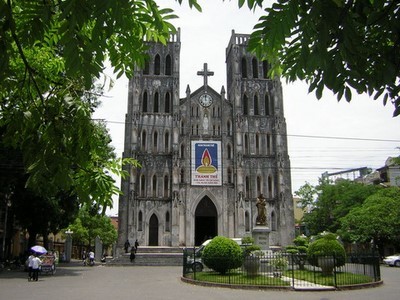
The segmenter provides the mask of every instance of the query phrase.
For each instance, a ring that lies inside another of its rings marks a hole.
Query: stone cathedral
[[[132,244],[137,239],[141,246],[170,246],[175,247],[199,245],[206,239],[219,235],[230,237],[240,237],[251,235],[256,226],[257,210],[256,203],[259,196],[265,199],[268,246],[280,246],[290,244],[294,237],[294,221],[289,159],[287,147],[286,125],[284,117],[281,84],[278,78],[268,78],[268,62],[259,60],[245,49],[250,35],[232,33],[226,51],[226,63],[227,85],[220,88],[219,92],[208,84],[213,73],[207,63],[199,64],[200,71],[194,70],[203,80],[203,85],[192,91],[188,84],[184,97],[180,99],[180,30],[171,37],[167,44],[149,43],[148,58],[143,69],[136,70],[129,82],[128,103],[126,118],[124,157],[132,157],[140,161],[141,167],[128,169],[130,176],[121,182],[122,195],[119,200],[119,231],[118,248],[122,249],[126,239]]]

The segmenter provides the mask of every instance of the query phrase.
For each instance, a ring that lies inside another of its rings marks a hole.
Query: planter
[[[258,275],[259,270],[260,266],[260,260],[258,257],[248,256],[246,256],[244,261],[243,266],[248,276],[254,276]]]
[[[323,257],[318,257],[318,265],[321,269],[322,273],[322,275],[327,276],[333,275],[333,270],[335,266],[335,261],[333,256],[321,256]]]
[[[283,273],[283,271],[279,268],[275,268],[273,272],[273,276],[279,278],[281,278]]]

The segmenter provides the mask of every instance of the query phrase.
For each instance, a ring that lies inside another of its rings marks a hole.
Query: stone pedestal
[[[271,230],[266,226],[257,225],[257,226],[253,228],[252,233],[252,237],[254,238],[254,242],[255,244],[260,246],[261,248],[261,250],[268,250],[269,248],[269,234]]]

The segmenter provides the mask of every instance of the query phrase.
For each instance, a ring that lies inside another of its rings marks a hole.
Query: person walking
[[[134,244],[135,252],[136,253],[139,246],[139,243],[137,239],[136,239]]]
[[[28,258],[28,281],[31,281],[33,276],[32,262],[34,257],[34,255],[32,252]]]
[[[32,260],[32,280],[34,281],[38,281],[39,273],[41,262],[40,258],[35,254]]]
[[[83,250],[82,257],[82,261],[84,266],[86,266],[87,262],[87,254],[85,250]]]
[[[131,248],[130,257],[130,262],[133,263],[135,259],[135,251],[136,253],[135,247],[133,247]]]
[[[130,243],[128,239],[127,239],[124,245],[125,253],[128,253],[128,250],[130,246]]]

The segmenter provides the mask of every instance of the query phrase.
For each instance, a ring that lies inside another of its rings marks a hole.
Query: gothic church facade
[[[232,33],[226,52],[227,76],[227,89],[223,88],[218,92],[208,85],[208,77],[212,75],[206,63],[198,75],[203,76],[203,85],[192,92],[188,84],[185,97],[179,98],[180,70],[180,30],[165,45],[150,42],[149,58],[142,70],[136,70],[129,82],[128,105],[126,117],[124,157],[132,157],[140,161],[141,167],[128,170],[130,176],[121,182],[122,195],[119,200],[119,235],[118,244],[121,249],[127,238],[131,243],[138,238],[140,245],[173,247],[200,245],[205,239],[219,235],[230,237],[242,237],[252,234],[257,216],[256,199],[262,194],[267,203],[267,226],[270,230],[268,237],[270,246],[280,246],[290,244],[294,237],[294,221],[289,158],[280,79],[267,77],[268,62],[259,60],[245,49],[250,35]]]

